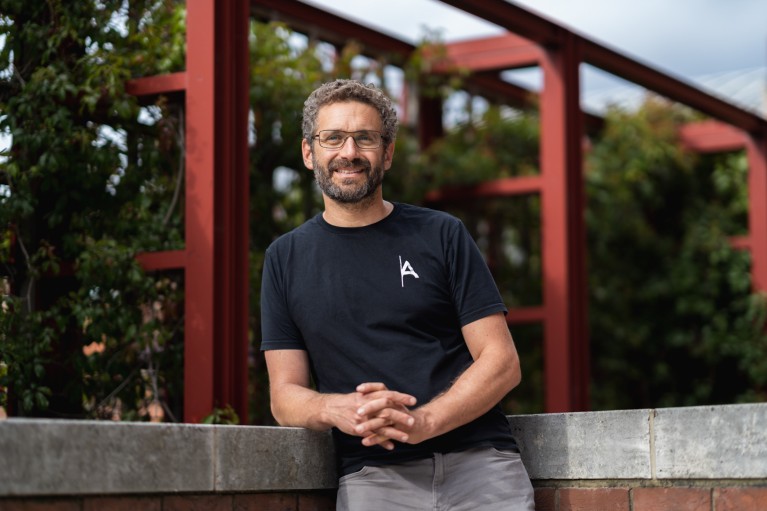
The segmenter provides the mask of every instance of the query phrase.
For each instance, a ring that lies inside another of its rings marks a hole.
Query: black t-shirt
[[[308,350],[312,374],[317,390],[324,393],[350,393],[362,382],[381,381],[391,389],[414,395],[422,405],[447,389],[472,361],[460,327],[506,309],[490,273],[470,234],[459,220],[445,213],[404,204],[395,204],[391,214],[377,223],[359,228],[342,228],[330,225],[319,215],[274,242],[267,250],[262,283],[262,350],[297,349]],[[456,451],[486,444],[505,449],[514,447],[508,423],[498,405],[483,416],[448,433],[415,445],[396,444],[394,451],[360,445],[362,439],[333,430],[342,475],[368,465],[377,465],[427,457],[434,452]]]

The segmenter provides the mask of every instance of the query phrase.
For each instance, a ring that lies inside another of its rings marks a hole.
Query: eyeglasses
[[[382,142],[382,134],[377,131],[365,130],[350,132],[339,130],[321,130],[318,134],[313,137],[317,139],[321,147],[328,149],[340,149],[345,143],[347,139],[351,137],[354,141],[357,147],[364,150],[371,149],[376,149],[380,147]]]

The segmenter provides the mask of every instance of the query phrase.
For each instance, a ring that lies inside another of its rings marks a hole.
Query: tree
[[[727,237],[744,233],[747,213],[746,165],[743,153],[703,158],[682,150],[676,136],[678,126],[689,117],[659,100],[649,99],[635,115],[615,110],[607,116],[605,131],[590,153],[587,172],[590,321],[593,368],[592,395],[596,409],[713,404],[767,399],[767,337],[765,333],[765,295],[751,291],[749,254],[733,249]]]
[[[174,386],[181,362],[177,275],[145,274],[135,261],[136,252],[179,247],[182,218],[174,192],[179,182],[178,109],[161,101],[144,110],[123,89],[128,78],[177,70],[183,61],[183,8],[171,0],[124,2],[38,2],[2,0],[0,31],[5,43],[0,52],[0,130],[12,137],[11,148],[0,165],[0,180],[5,189],[0,210],[0,256],[4,285],[0,318],[0,359],[8,368],[0,378],[0,385],[8,390],[6,403],[13,413],[79,417],[149,418],[151,414],[178,415],[180,406]]]

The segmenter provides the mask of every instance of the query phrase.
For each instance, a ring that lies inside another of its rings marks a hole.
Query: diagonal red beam
[[[283,16],[289,18],[289,25],[295,30],[342,47],[352,39],[364,45],[363,53],[372,52],[376,55],[389,55],[407,58],[414,51],[414,46],[401,40],[376,31],[325,10],[294,0],[250,0],[250,11],[253,16],[260,19],[280,20]]]
[[[346,44],[351,38],[363,45],[363,53],[375,58],[382,57],[389,59],[394,63],[398,60],[400,64],[406,61],[416,49],[414,45],[333,14],[295,0],[251,0],[251,13],[259,19],[274,20],[282,20],[293,29],[339,46]],[[535,93],[505,81],[496,74],[472,74],[465,79],[466,88],[473,93],[485,96],[492,100],[522,108],[534,104]]]
[[[767,120],[708,94],[688,84],[581,36],[556,23],[508,2],[504,0],[440,0],[443,2],[498,25],[514,33],[531,40],[545,47],[561,47],[567,39],[578,41],[583,61],[658,93],[670,99],[689,106],[718,119],[734,125],[748,132],[767,132]]]
[[[439,0],[443,3],[451,5],[463,11],[474,15],[504,28],[520,36],[528,39],[542,46],[561,46],[565,41],[570,31],[564,27],[554,22],[504,0]]]
[[[542,58],[542,53],[539,46],[526,39],[513,34],[504,34],[506,35],[457,42],[446,44],[446,57],[452,66],[476,72],[499,70],[537,66]]]
[[[615,51],[588,40],[581,38],[583,42],[583,51],[584,61],[597,67],[635,83],[677,102],[684,104],[711,116],[748,132],[767,132],[767,120],[716,97],[708,94],[693,86],[625,56]]]

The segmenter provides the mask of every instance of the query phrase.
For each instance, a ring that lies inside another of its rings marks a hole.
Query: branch
[[[172,199],[162,223],[163,227],[166,227],[175,208],[179,199],[181,189],[185,170],[185,126],[184,111],[182,107],[179,113],[179,119],[178,128],[176,132],[176,136],[179,152],[178,172],[176,185]]]

